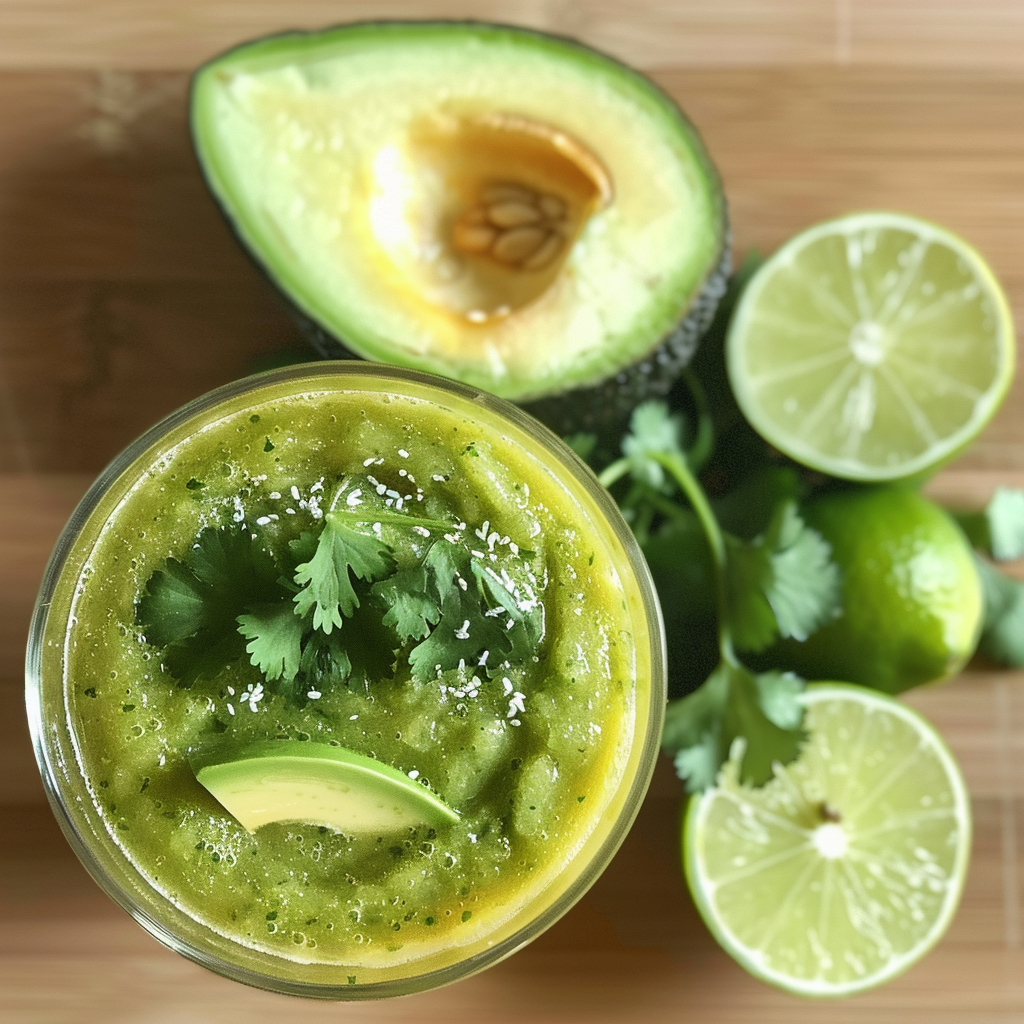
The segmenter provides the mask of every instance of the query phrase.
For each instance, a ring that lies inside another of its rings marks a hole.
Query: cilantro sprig
[[[1024,582],[1001,571],[993,562],[1013,561],[1024,557],[1024,490],[999,486],[983,510],[971,512],[954,512],[955,517],[976,549],[976,564],[982,585],[984,615],[978,649],[994,661],[1014,667],[1024,667]]]
[[[739,740],[742,748],[740,770],[743,781],[759,785],[771,778],[774,762],[789,763],[797,754],[803,738],[803,712],[799,697],[804,682],[789,673],[755,673],[744,665],[737,651],[761,652],[780,637],[804,638],[839,612],[839,574],[826,541],[802,521],[795,501],[783,491],[765,529],[749,540],[725,533],[694,471],[710,450],[707,433],[698,430],[687,448],[684,418],[670,411],[666,402],[649,401],[636,408],[619,458],[605,467],[598,478],[609,488],[631,481],[620,500],[644,542],[650,540],[653,523],[662,521],[652,537],[664,532],[673,539],[668,545],[644,543],[649,560],[655,550],[671,558],[673,551],[705,552],[692,563],[709,567],[719,663],[695,691],[669,702],[663,745],[691,792],[710,786]],[[682,565],[658,567],[668,573],[685,571]],[[686,508],[675,499],[677,494],[686,500]]]
[[[212,678],[244,656],[262,673],[269,688],[291,698],[358,679],[368,686],[393,675],[404,661],[413,680],[424,681],[446,670],[466,668],[491,675],[533,655],[544,638],[544,607],[528,584],[514,579],[529,574],[500,572],[476,554],[455,525],[381,509],[365,510],[336,501],[322,519],[320,532],[306,531],[289,541],[284,552],[272,553],[261,536],[242,523],[204,529],[183,559],[171,558],[151,576],[136,606],[137,618],[147,642],[161,649],[164,665],[184,686]],[[381,538],[381,525],[416,532],[415,540],[395,546]]]
[[[985,508],[979,511],[953,513],[974,546],[997,561],[1009,561],[1024,557],[1024,491],[1015,488],[998,487]]]

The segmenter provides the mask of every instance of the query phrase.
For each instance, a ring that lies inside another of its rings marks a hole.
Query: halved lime
[[[843,996],[881,984],[919,959],[942,935],[958,904],[968,863],[971,827],[968,795],[958,767],[937,733],[921,716],[890,697],[857,686],[831,683],[810,685],[804,695],[809,738],[799,757],[759,790],[738,783],[736,758],[726,763],[717,784],[692,800],[683,825],[684,870],[698,909],[722,947],[753,975],[793,993],[811,996]]]
[[[1010,385],[1015,357],[1012,317],[1000,286],[979,254],[954,234],[914,217],[885,212],[865,212],[818,224],[787,242],[759,269],[741,298],[727,338],[727,365],[736,400],[753,427],[779,450],[809,467],[854,480],[881,481],[917,475],[943,462],[971,441],[991,418]]]

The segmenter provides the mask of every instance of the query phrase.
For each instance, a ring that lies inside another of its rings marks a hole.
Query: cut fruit
[[[937,467],[968,444],[992,417],[1009,387],[1016,358],[1012,320],[1004,294],[983,259],[964,241],[932,224],[904,215],[870,211],[817,225],[792,239],[761,267],[742,296],[727,339],[728,369],[736,399],[750,423],[769,442],[798,462],[835,476],[864,481],[880,481],[915,476]]]
[[[725,764],[717,784],[692,800],[684,822],[684,867],[699,912],[722,947],[753,975],[793,993],[810,996],[843,996],[879,985],[914,963],[942,936],[958,904],[968,863],[971,831],[969,798],[957,765],[935,730],[918,714],[889,697],[855,686],[828,683],[810,685],[803,696],[809,738],[798,758],[759,790],[738,784],[736,758]]]
[[[385,834],[420,825],[441,825],[459,821],[458,814],[422,785],[391,766],[344,748],[306,741],[272,740],[243,747],[229,760],[197,767],[196,778],[249,832],[275,821],[298,821],[331,827],[345,833]]]
[[[623,376],[616,387],[636,391],[638,379],[664,390],[688,359],[724,288],[728,254],[725,206],[718,177],[695,131],[671,100],[638,73],[576,43],[538,33],[478,23],[381,23],[344,26],[317,34],[287,34],[243,46],[209,63],[195,75],[192,104],[193,137],[208,183],[243,242],[310,324],[323,354],[358,356],[438,373],[515,400],[532,400]]]

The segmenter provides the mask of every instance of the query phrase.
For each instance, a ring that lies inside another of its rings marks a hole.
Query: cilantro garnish
[[[327,513],[314,557],[296,567],[294,581],[301,588],[294,598],[297,614],[304,616],[312,610],[314,628],[328,634],[359,606],[359,599],[352,585],[350,574],[358,579],[371,581],[385,578],[395,567],[394,557],[388,546],[376,538],[346,526],[338,513]]]
[[[147,641],[160,649],[167,669],[186,685],[211,677],[245,656],[263,675],[269,690],[300,701],[305,693],[358,681],[367,686],[392,676],[403,659],[414,680],[426,681],[441,671],[460,668],[490,672],[532,656],[543,639],[543,607],[532,593],[524,594],[508,574],[480,561],[454,525],[387,510],[354,508],[325,514],[319,533],[306,531],[289,541],[285,551],[275,557],[245,525],[204,529],[184,559],[171,558],[151,576],[137,606],[137,617]],[[380,537],[380,525],[418,531],[416,542],[398,552]],[[516,558],[529,559],[533,553],[520,551]]]
[[[983,511],[954,514],[974,546],[998,561],[1008,561],[1024,557],[1024,491],[1015,488],[999,487]]]
[[[291,681],[299,671],[304,630],[302,622],[289,602],[277,602],[256,607],[250,612],[237,617],[239,632],[251,642],[246,645],[246,650],[251,656],[251,663],[259,668],[269,681],[281,679]]]
[[[818,533],[804,524],[793,501],[788,500],[778,505],[767,532],[748,544],[727,536],[727,580],[730,615],[734,641],[741,650],[755,652],[762,651],[780,636],[801,641],[838,613],[840,601],[840,580],[838,568],[831,560],[831,547]]]
[[[698,690],[685,697],[669,703],[662,741],[663,749],[673,758],[677,773],[694,792],[714,784],[720,767],[728,758],[737,739],[743,742],[743,769],[745,781],[758,785],[771,779],[773,762],[787,763],[797,756],[803,737],[801,708],[798,699],[804,683],[794,675],[770,672],[756,675],[741,666],[722,662]]]
[[[267,550],[253,541],[250,534],[240,526],[204,529],[183,561],[170,557],[163,568],[153,573],[137,606],[137,619],[148,642],[162,649],[164,660],[171,673],[186,684],[211,675],[246,653],[244,638],[238,631],[237,617],[254,606],[273,601],[278,595],[278,568]]]
[[[711,449],[707,430],[698,430],[689,450],[684,443],[684,421],[663,402],[651,401],[638,406],[622,445],[623,457],[605,468],[599,478],[607,487],[628,476],[633,481],[623,500],[656,577],[669,578],[694,571],[708,575],[704,591],[713,593],[719,664],[694,692],[670,702],[663,744],[691,792],[711,785],[737,741],[742,745],[741,776],[744,782],[761,785],[771,776],[773,763],[788,763],[797,755],[803,736],[803,710],[798,698],[804,682],[793,675],[774,672],[754,673],[743,665],[736,651],[761,652],[781,636],[802,640],[839,612],[839,574],[826,541],[802,521],[789,484],[781,479],[764,483],[775,496],[774,510],[763,531],[749,540],[724,533],[692,467],[694,449],[701,461]],[[683,507],[671,495],[681,491],[690,508]],[[658,564],[660,560],[673,563],[681,553],[684,564]],[[660,519],[662,525],[652,533],[652,524]]]
[[[1016,667],[1024,667],[1024,583],[1006,575],[985,560],[979,557],[976,561],[982,585],[984,609],[984,618],[978,649],[997,662]]]

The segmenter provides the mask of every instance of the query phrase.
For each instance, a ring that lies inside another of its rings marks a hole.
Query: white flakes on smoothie
[[[355,488],[346,498],[346,505],[349,507],[355,507],[362,504],[362,488]]]
[[[506,675],[502,680],[504,695],[506,696],[514,692],[514,686],[510,679]]]
[[[371,456],[362,462],[364,468],[367,468],[373,464],[375,460],[375,457]]]
[[[292,485],[290,489],[290,493],[292,497],[296,502],[300,501],[302,497],[301,493],[296,485]]]
[[[227,703],[226,706],[228,712],[231,716],[235,716],[235,709],[231,703]]]
[[[322,697],[322,693],[315,689],[310,689],[305,695],[311,700],[317,700]]]
[[[233,498],[233,509],[232,520],[237,523],[243,522],[245,518],[245,510],[240,496],[236,495]]]
[[[420,774],[419,770],[413,769],[408,772],[407,774],[410,779],[414,780],[418,778]]]
[[[280,491],[273,491],[269,493],[269,498],[273,500],[280,500],[282,496]]]
[[[407,460],[410,456],[408,451],[401,448],[396,451],[400,457]]]
[[[429,529],[419,525],[412,526],[412,529],[418,535],[426,538],[431,536]]]

